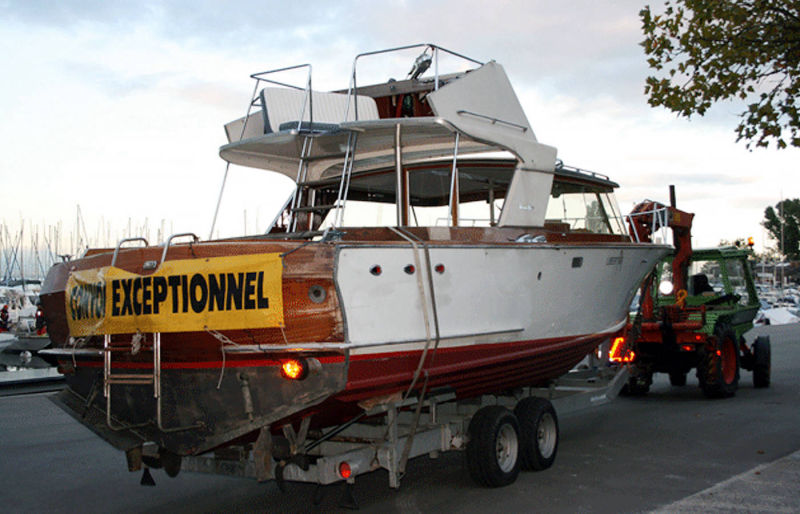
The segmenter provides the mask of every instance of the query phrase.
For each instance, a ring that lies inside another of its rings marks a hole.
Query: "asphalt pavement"
[[[521,474],[514,484],[500,489],[485,489],[471,483],[460,452],[449,452],[436,459],[421,457],[410,462],[400,490],[390,490],[384,470],[358,477],[353,492],[363,512],[694,512],[800,512],[800,324],[755,329],[772,337],[772,388],[754,390],[750,372],[743,371],[739,391],[734,399],[706,400],[691,373],[686,387],[671,388],[666,375],[659,375],[647,397],[618,399],[608,405],[562,418],[560,444],[555,465],[547,471]],[[153,472],[157,487],[139,486],[139,473],[127,473],[125,457],[56,407],[46,393],[0,397],[0,504],[4,512],[279,512],[337,511],[344,486],[329,486],[320,490],[309,484],[289,484],[285,494],[273,482],[262,484],[246,479],[184,473],[171,480],[160,469]],[[322,493],[319,505],[311,503],[315,493]]]

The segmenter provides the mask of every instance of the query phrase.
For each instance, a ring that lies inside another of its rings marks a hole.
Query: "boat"
[[[228,141],[219,151],[225,162],[289,176],[297,185],[265,234],[204,241],[194,234],[175,234],[158,246],[140,238],[124,239],[114,248],[89,249],[82,258],[53,265],[42,287],[41,299],[53,348],[42,351],[57,360],[68,385],[56,400],[67,412],[135,460],[145,443],[157,445],[160,457],[193,456],[243,443],[256,444],[298,426],[300,432],[350,423],[375,406],[445,389],[461,400],[550,382],[623,329],[631,300],[643,278],[670,248],[631,241],[614,198],[615,183],[607,176],[562,164],[555,149],[538,141],[502,66],[494,61],[482,62],[428,43],[357,55],[346,89],[324,92],[312,90],[310,64],[253,74],[256,85],[246,114],[224,126]],[[357,64],[367,58],[422,49],[407,78],[369,85],[358,83]],[[280,81],[281,72],[300,69],[309,76],[302,86]],[[440,58],[459,63],[451,73],[439,71]]]
[[[6,308],[8,315],[7,325],[6,329],[10,331],[24,332],[31,331],[29,328],[35,326],[35,316],[38,308],[37,306],[39,302],[38,294],[40,287],[38,281],[20,280],[18,284],[10,285],[0,285],[0,308]]]

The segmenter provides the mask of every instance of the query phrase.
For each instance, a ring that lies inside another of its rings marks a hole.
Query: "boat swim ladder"
[[[161,432],[175,432],[200,427],[201,423],[189,426],[169,427],[164,427],[162,415],[161,347],[161,332],[152,333],[152,340],[149,344],[145,335],[138,331],[130,341],[121,342],[112,340],[109,334],[104,335],[103,355],[104,359],[103,390],[106,401],[106,423],[109,428],[116,431],[144,426],[151,422],[142,423],[135,425],[114,425],[111,412],[112,402],[112,385],[138,386],[152,386],[156,405],[156,425]],[[153,373],[114,373],[113,358],[114,353],[128,352],[135,354],[147,350],[151,350],[153,354]]]

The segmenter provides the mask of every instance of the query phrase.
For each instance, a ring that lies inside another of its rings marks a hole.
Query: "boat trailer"
[[[357,476],[382,468],[388,470],[389,488],[399,488],[408,460],[427,454],[432,458],[450,450],[466,450],[470,473],[477,482],[490,487],[506,485],[514,481],[520,468],[534,470],[548,468],[554,461],[558,443],[558,417],[607,404],[615,398],[628,379],[628,366],[611,364],[593,352],[574,369],[544,387],[528,387],[501,394],[458,400],[452,391],[431,391],[421,400],[416,395],[403,399],[401,394],[373,406],[345,424],[321,430],[309,430],[309,418],[305,418],[297,431],[291,424],[282,427],[283,437],[272,437],[269,426],[263,429],[255,443],[227,447],[198,456],[183,457],[180,468],[187,471],[253,478],[262,481],[274,479],[282,490],[286,481],[307,482],[322,486],[345,481],[350,488]],[[521,441],[517,441],[517,433],[491,438],[483,451],[477,441],[470,445],[470,439],[486,439],[481,432],[492,419],[510,415],[513,410],[519,420],[517,428]],[[525,436],[538,441],[536,451],[525,455]],[[142,453],[157,455],[157,445],[145,445]],[[601,346],[601,353],[607,353],[607,343]],[[492,473],[493,466],[499,466],[499,473]],[[352,499],[352,490],[345,494]],[[152,480],[145,468],[148,482]]]

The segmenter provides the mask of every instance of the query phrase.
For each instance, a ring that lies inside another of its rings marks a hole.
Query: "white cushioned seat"
[[[313,118],[313,126],[308,124],[311,120],[310,106],[306,104],[307,94],[302,90],[274,87],[269,87],[261,90],[259,94],[263,110],[249,114],[245,127],[245,117],[240,118],[224,125],[229,142],[247,139],[274,132],[293,129],[302,120],[301,129],[327,130],[342,122],[355,120],[355,107],[352,97],[348,108],[348,95],[339,93],[312,92]],[[373,98],[365,96],[357,96],[358,110],[358,120],[379,119],[377,106]]]

